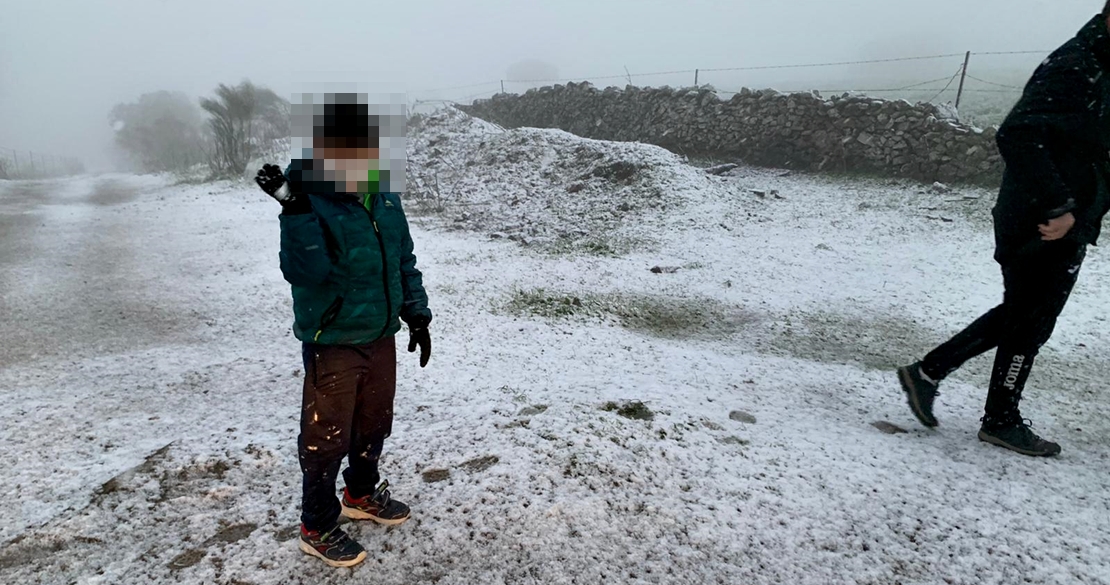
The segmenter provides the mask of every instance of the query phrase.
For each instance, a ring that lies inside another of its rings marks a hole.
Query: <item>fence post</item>
[[[962,97],[966,77],[971,53],[969,50],[965,56],[965,60],[962,68],[960,81],[955,106],[958,111]]]
[[[504,80],[500,80],[501,92],[501,93],[505,93],[504,84]]]
[[[696,87],[698,86],[699,70],[700,69],[695,69],[695,81],[694,86]]]
[[[31,174],[32,178],[34,178],[36,173],[34,162],[34,155],[33,151],[29,151],[30,162],[31,168]]]

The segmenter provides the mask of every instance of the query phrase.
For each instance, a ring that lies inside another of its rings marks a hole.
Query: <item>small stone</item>
[[[460,468],[470,472],[479,472],[484,471],[495,465],[501,460],[496,455],[490,455],[469,460],[461,464]]]
[[[167,566],[172,570],[181,570],[195,565],[201,561],[207,555],[204,551],[196,549],[189,549],[173,558]]]
[[[909,432],[905,429],[892,423],[885,421],[877,421],[872,423],[873,427],[886,434],[892,435],[899,434],[905,434]]]
[[[741,422],[747,424],[754,424],[758,421],[755,416],[744,411],[739,410],[735,410],[729,413],[729,418],[734,421]]]
[[[526,407],[520,410],[517,416],[527,417],[534,416],[540,414],[544,412],[548,409],[548,405],[536,405]]]
[[[728,164],[723,164],[708,168],[704,170],[707,174],[716,175],[722,175],[732,170],[736,169],[739,165],[730,163]]]
[[[298,537],[300,532],[300,528],[299,524],[295,524],[276,530],[273,534],[274,539],[278,542],[288,542]]]

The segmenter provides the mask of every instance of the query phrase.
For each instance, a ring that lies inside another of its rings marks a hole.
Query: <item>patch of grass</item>
[[[652,297],[623,297],[612,304],[611,309],[623,327],[638,332],[665,338],[686,338],[706,335],[715,336],[714,332],[731,332],[732,325],[737,324],[727,308],[717,301],[709,299],[691,299]]]
[[[614,412],[618,415],[628,419],[650,421],[654,419],[654,412],[640,401],[631,401],[620,404],[611,401],[604,404],[601,409],[607,412]]]
[[[510,313],[551,318],[563,318],[587,313],[588,311],[582,299],[576,296],[554,293],[548,293],[544,288],[528,290],[515,290],[509,302],[507,308]]]
[[[652,247],[652,242],[646,240],[610,234],[593,233],[582,237],[564,236],[543,245],[539,248],[549,254],[562,256],[583,254],[588,256],[611,257],[620,257],[631,252]]]
[[[656,337],[675,339],[698,338],[721,338],[737,332],[755,320],[753,316],[739,309],[709,298],[686,298],[645,295],[593,294],[578,295],[551,292],[541,289],[515,290],[505,308],[512,314],[556,319],[577,318],[611,319],[624,328]]]

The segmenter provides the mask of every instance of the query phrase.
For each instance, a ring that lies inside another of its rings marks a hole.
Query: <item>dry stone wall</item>
[[[734,158],[756,165],[818,171],[859,172],[932,181],[993,185],[1000,183],[1003,165],[995,143],[995,128],[983,130],[959,123],[938,106],[880,99],[847,94],[825,98],[816,93],[783,94],[773,90],[743,91],[723,101],[711,87],[679,89],[634,87],[598,89],[586,82],[530,90],[523,95],[501,94],[460,108],[470,114],[506,127],[558,128],[587,138],[652,143],[682,154]]]

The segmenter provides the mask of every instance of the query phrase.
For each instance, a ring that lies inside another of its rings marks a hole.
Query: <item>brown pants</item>
[[[380,480],[378,465],[384,442],[391,432],[396,384],[396,349],[394,337],[389,337],[365,346],[333,346],[305,344],[303,351],[305,374],[300,429],[298,441],[300,466],[303,474],[302,521],[309,530],[328,530],[336,524],[340,513],[340,504],[336,494],[336,480],[343,457],[348,457],[348,467],[344,472],[345,483],[354,498],[372,493]]]

